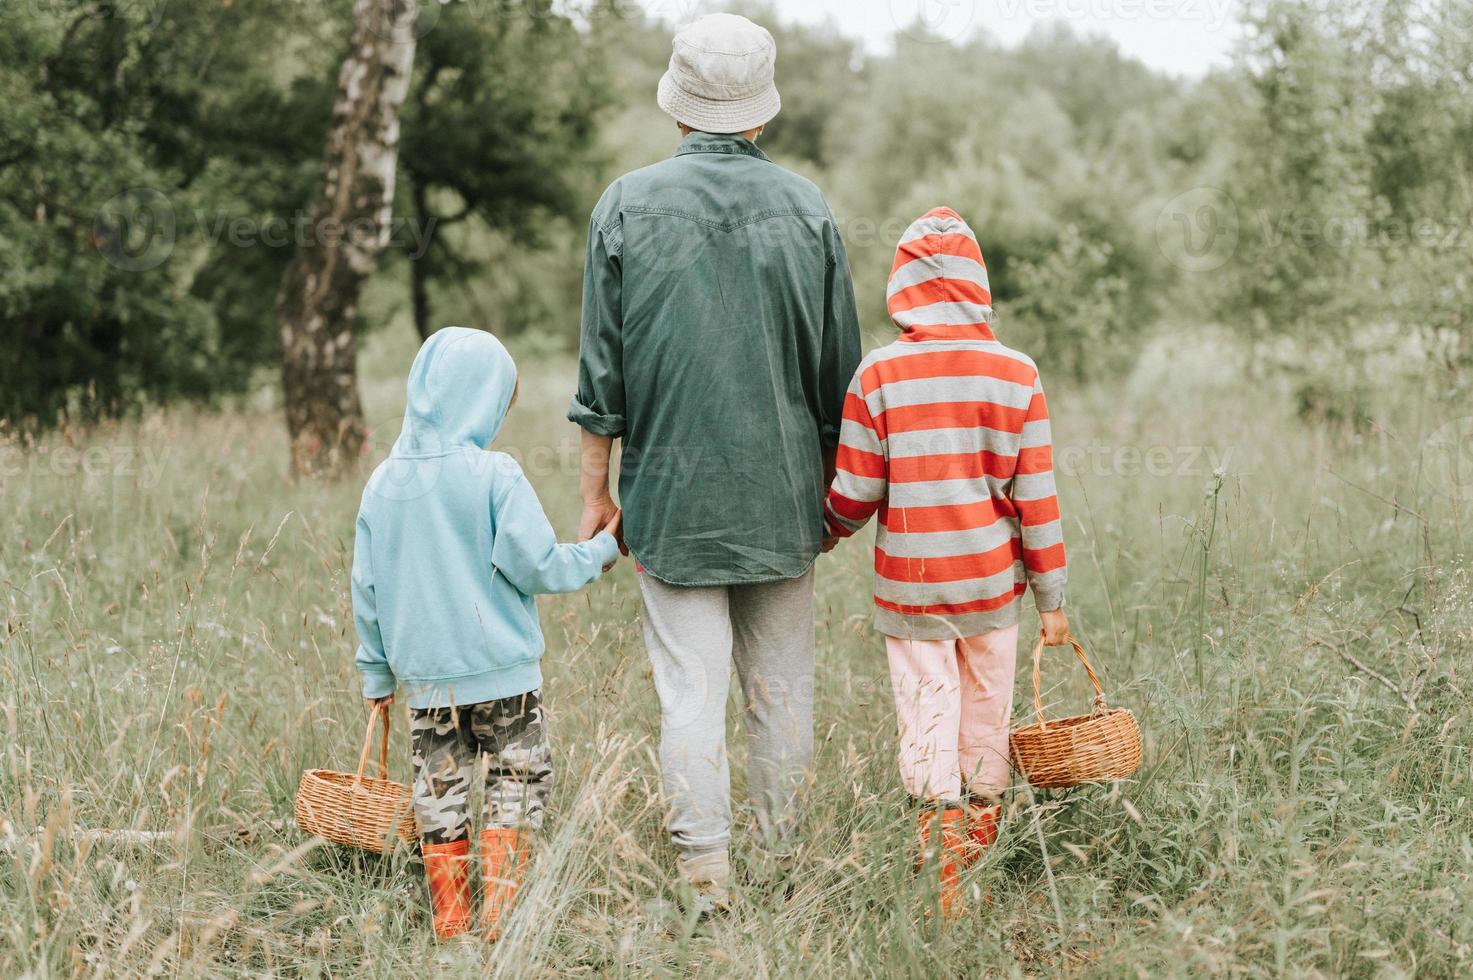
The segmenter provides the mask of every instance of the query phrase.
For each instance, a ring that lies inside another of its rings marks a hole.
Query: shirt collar
[[[694,153],[719,153],[744,155],[764,160],[769,160],[766,154],[753,142],[737,134],[714,134],[695,131],[683,139],[674,156],[681,156]]]

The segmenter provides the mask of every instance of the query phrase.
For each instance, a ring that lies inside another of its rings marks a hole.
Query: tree
[[[610,98],[596,53],[567,17],[555,12],[552,0],[525,0],[516,4],[499,4],[489,16],[483,4],[459,2],[439,6],[435,26],[419,40],[412,95],[404,109],[404,140],[399,167],[405,182],[404,202],[414,234],[404,236],[403,250],[408,260],[414,321],[421,338],[433,331],[431,288],[437,284],[464,281],[482,265],[445,232],[470,218],[486,227],[518,237],[520,246],[537,245],[549,217],[571,217],[579,205],[580,178],[596,137],[598,116]]]
[[[415,48],[415,6],[412,0],[355,0],[353,27],[348,56],[342,65],[324,161],[323,184],[310,226],[311,240],[302,242],[284,274],[277,299],[284,397],[294,475],[337,471],[356,458],[364,444],[365,430],[357,386],[354,323],[361,286],[374,268],[377,256],[389,242],[399,139],[399,115],[410,80]]]
[[[0,16],[0,266],[0,343],[12,356],[0,359],[0,418],[26,428],[81,422],[176,398],[203,399],[245,387],[255,367],[275,357],[269,331],[271,282],[263,303],[257,294],[235,322],[216,298],[218,285],[201,274],[227,251],[206,236],[216,219],[243,211],[259,221],[297,203],[297,181],[292,147],[273,145],[273,135],[326,121],[326,106],[310,85],[294,86],[300,97],[288,101],[282,80],[294,77],[278,52],[322,20],[323,8],[291,0],[262,0],[248,4],[31,4]],[[242,188],[269,189],[256,200]],[[242,113],[246,98],[260,108]]]
[[[1262,0],[1248,8],[1238,98],[1221,113],[1221,144],[1228,162],[1221,183],[1243,229],[1229,261],[1195,287],[1217,315],[1256,342],[1257,365],[1275,369],[1294,384],[1303,415],[1364,425],[1375,390],[1386,385],[1400,354],[1419,348],[1438,354],[1456,372],[1472,354],[1466,237],[1473,224],[1473,185],[1468,176],[1473,154],[1473,81],[1468,72],[1470,0],[1336,0]]]
[[[1137,352],[1151,330],[1170,268],[1150,237],[1166,170],[1168,120],[1177,108],[1179,87],[1120,55],[1111,44],[1060,31],[1038,32],[1019,48],[1003,48],[983,38],[958,45],[901,36],[894,56],[870,58],[864,65],[864,81],[827,127],[827,156],[833,163],[824,185],[845,227],[850,259],[860,281],[885,282],[899,236],[915,217],[942,202],[958,209],[977,231],[988,266],[1002,337],[1045,356],[1051,366],[1081,377],[1111,369]],[[868,323],[885,323],[883,291],[861,293]],[[1089,78],[1109,79],[1109,85],[1090,85]]]

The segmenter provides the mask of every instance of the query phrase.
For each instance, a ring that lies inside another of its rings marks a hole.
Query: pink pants
[[[958,800],[969,794],[998,798],[1011,782],[1008,744],[1018,633],[1017,625],[976,636],[936,642],[885,637],[899,724],[899,762],[903,787],[913,796],[924,799]]]

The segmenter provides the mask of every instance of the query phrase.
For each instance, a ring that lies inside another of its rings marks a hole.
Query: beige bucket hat
[[[739,133],[758,128],[777,116],[782,104],[775,83],[776,44],[770,32],[746,18],[730,14],[712,14],[700,18],[675,36],[670,65],[658,87],[658,103],[661,109],[691,129],[713,133]]]

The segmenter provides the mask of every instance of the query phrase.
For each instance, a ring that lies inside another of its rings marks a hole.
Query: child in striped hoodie
[[[987,271],[974,233],[956,212],[939,207],[916,221],[901,240],[888,286],[888,309],[902,336],[866,357],[848,389],[836,471],[824,508],[830,542],[852,535],[879,511],[875,551],[875,626],[885,637],[900,728],[899,758],[903,787],[924,806],[918,827],[921,858],[939,843],[942,909],[950,916],[960,913],[958,870],[976,859],[995,837],[1001,795],[1010,780],[1008,738],[1022,593],[1031,587],[1048,644],[1063,642],[1069,631],[1064,606],[1066,563],[1053,473],[1050,424],[1037,368],[1030,358],[999,343],[991,328],[993,316]]]

